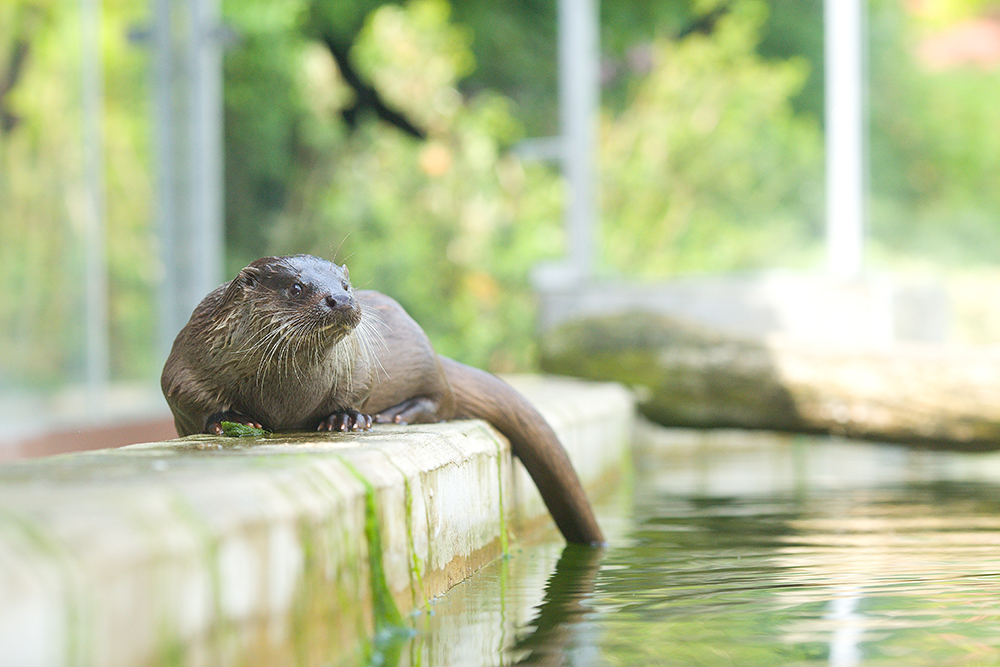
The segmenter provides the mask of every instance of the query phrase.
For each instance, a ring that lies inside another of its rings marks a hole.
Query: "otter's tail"
[[[534,481],[549,511],[566,540],[572,543],[595,544],[604,543],[604,538],[578,477],[564,449],[548,423],[526,399],[509,385],[492,374],[465,365],[442,356],[441,361],[456,399],[456,418],[478,418],[488,421],[510,440],[513,453],[521,460]]]

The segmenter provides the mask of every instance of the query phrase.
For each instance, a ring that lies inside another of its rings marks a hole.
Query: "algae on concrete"
[[[365,491],[365,533],[368,546],[368,554],[373,615],[375,634],[372,647],[373,654],[380,654],[382,658],[377,664],[392,664],[398,661],[398,653],[402,648],[403,642],[411,636],[413,631],[406,624],[388,586],[383,561],[382,540],[375,497],[375,489],[371,484],[350,462],[343,460],[344,466],[363,484]],[[396,654],[395,660],[385,658]]]
[[[231,437],[257,437],[266,435],[271,432],[262,428],[258,428],[250,425],[227,421],[224,421],[220,423],[224,436]]]

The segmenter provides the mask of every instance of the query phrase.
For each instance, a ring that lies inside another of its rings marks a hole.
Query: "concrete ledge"
[[[507,442],[485,423],[472,421],[412,427],[381,427],[362,435],[308,435],[254,439],[222,439],[202,436],[0,466],[0,666],[91,665],[106,667],[162,664],[221,665],[322,664],[362,651],[380,619],[393,620],[380,598],[386,592],[404,612],[420,606],[502,552],[509,533],[517,535],[550,520],[525,470],[511,459]],[[536,403],[558,432],[588,487],[620,466],[631,439],[633,407],[630,395],[618,386],[557,379],[511,378],[512,382]]]

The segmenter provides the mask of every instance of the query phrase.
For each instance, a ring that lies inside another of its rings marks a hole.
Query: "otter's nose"
[[[325,297],[325,301],[328,308],[335,311],[341,311],[353,308],[353,297],[348,294],[330,294]]]

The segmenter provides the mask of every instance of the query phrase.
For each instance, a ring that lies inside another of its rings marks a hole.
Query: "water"
[[[612,540],[605,550],[565,547],[555,539],[515,550],[412,617],[417,633],[401,651],[398,664],[441,665],[830,665],[838,667],[889,665],[1000,665],[1000,456],[922,452],[824,439],[745,434],[658,433],[660,443],[637,454],[634,479],[624,492],[598,509]]]

